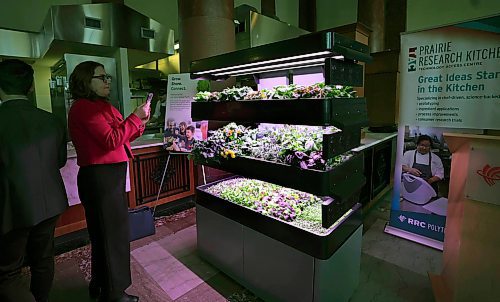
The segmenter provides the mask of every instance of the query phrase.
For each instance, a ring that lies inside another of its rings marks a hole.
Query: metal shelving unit
[[[198,244],[200,255],[264,299],[275,301],[347,301],[357,285],[360,263],[362,226],[360,196],[361,189],[365,183],[363,153],[357,153],[339,165],[327,171],[305,170],[284,164],[246,157],[216,161],[201,161],[197,163],[322,196],[328,196],[322,204],[322,225],[329,231],[322,235],[260,213],[209,194],[205,189],[214,183],[196,188]],[[323,66],[325,84],[363,86],[363,69],[356,61],[370,61],[367,46],[328,31],[324,31],[270,44],[191,62],[191,78],[221,79],[230,76],[267,72],[286,68],[293,69],[319,65]],[[365,98],[271,100],[192,103],[192,119],[212,120],[243,123],[269,123],[326,126],[336,126],[341,132],[323,135],[323,158],[330,158],[359,146],[361,127],[367,125],[366,102]]]

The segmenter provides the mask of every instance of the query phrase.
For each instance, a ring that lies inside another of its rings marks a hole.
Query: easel
[[[155,202],[154,201],[153,213],[153,217],[155,212],[157,202],[158,202],[162,189],[166,174],[169,164],[171,155],[187,155],[191,153],[187,152],[181,152],[171,151],[167,151],[168,153],[167,160],[165,166],[160,183],[160,185]],[[206,184],[206,177],[205,172],[204,165],[202,165],[202,172],[203,176],[204,184]]]

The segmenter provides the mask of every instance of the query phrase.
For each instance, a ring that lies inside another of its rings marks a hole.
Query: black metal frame
[[[362,153],[357,153],[353,157],[328,171],[304,170],[284,164],[246,157],[216,161],[204,161],[198,163],[249,177],[256,178],[317,195],[334,197],[322,203],[322,224],[326,229],[351,208],[355,212],[337,226],[336,230],[323,238],[284,222],[211,195],[203,191],[207,186],[197,187],[197,203],[251,228],[319,259],[328,259],[333,253],[361,224],[360,204],[358,202],[361,189],[366,182],[363,172],[364,168],[364,158]],[[223,79],[233,75],[243,75],[249,73],[263,73],[285,68],[292,69],[320,65],[324,65],[325,84],[363,86],[363,67],[356,61],[371,62],[368,46],[328,30],[278,42],[228,53],[191,62],[191,78],[204,78],[212,80]],[[323,138],[323,154],[326,159],[360,145],[361,127],[367,125],[366,99],[362,98],[346,99],[308,99],[241,101],[218,103],[192,103],[192,118],[200,120],[213,120],[243,123],[267,123],[326,126],[334,126],[341,129],[340,133],[325,134]]]
[[[294,38],[264,45],[240,50],[199,60],[193,61],[190,66],[191,78],[204,78],[214,80],[228,78],[231,74],[236,74],[248,64],[263,64],[261,66],[273,66],[270,61],[280,59],[279,64],[302,61],[317,58],[330,58],[336,56],[343,56],[345,60],[354,61],[370,62],[372,59],[370,55],[368,46],[361,43],[338,34],[331,31],[323,31],[309,34]],[[224,68],[230,69],[230,74],[222,76],[214,75]],[[311,55],[304,58],[292,58],[303,55]],[[315,56],[310,54],[319,53]]]
[[[209,120],[228,121],[240,123],[265,123],[286,124],[320,126],[334,126],[341,129],[346,125],[358,124],[361,127],[368,126],[368,118],[365,98],[313,98],[309,99],[283,99],[236,101],[222,102],[192,102],[191,116],[193,120]]]
[[[323,73],[325,78],[325,84],[334,85],[344,85],[358,87],[362,87],[364,82],[364,73],[363,66],[353,62],[337,60],[329,58],[325,60]]]

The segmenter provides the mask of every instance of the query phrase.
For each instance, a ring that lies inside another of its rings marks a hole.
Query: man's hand
[[[414,168],[409,168],[408,167],[407,172],[415,176],[420,177],[422,173],[418,169]]]
[[[440,178],[436,176],[434,176],[430,178],[427,180],[428,183],[431,184],[440,180]]]

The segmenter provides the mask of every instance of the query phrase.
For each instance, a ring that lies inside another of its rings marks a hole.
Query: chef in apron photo
[[[432,146],[432,139],[427,135],[420,135],[417,140],[417,149],[406,151],[403,157],[402,169],[404,173],[408,173],[426,180],[432,187],[438,195],[438,182],[444,178],[444,168],[441,159],[436,155],[431,152]]]

